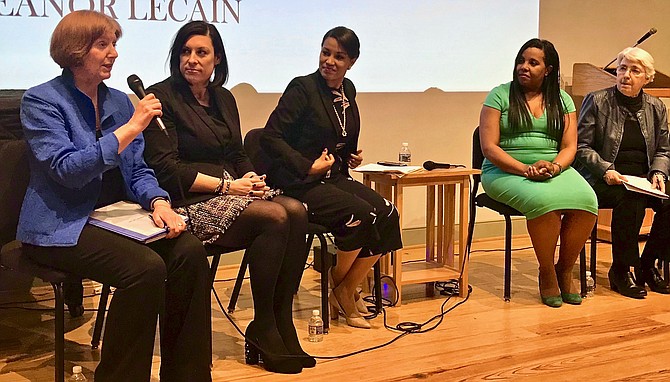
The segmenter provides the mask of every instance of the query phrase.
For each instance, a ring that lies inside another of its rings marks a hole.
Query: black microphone
[[[649,31],[640,38],[633,46],[634,47],[635,47],[643,42],[654,34],[657,33],[657,29],[653,26]],[[603,70],[607,69],[615,60],[616,62],[617,57],[613,58],[608,64],[603,67]]]
[[[636,46],[640,44],[650,37],[652,35],[656,33],[657,31],[657,29],[653,27],[649,30],[649,31],[638,40],[634,46]]]
[[[137,75],[133,74],[127,78],[127,82],[129,87],[139,99],[143,99],[146,96],[145,89],[141,80]],[[160,128],[165,134],[165,135],[169,137],[167,130],[165,126],[160,117],[155,117],[156,121]]]
[[[423,168],[430,171],[436,169],[447,169],[455,167],[460,167],[460,165],[454,165],[446,163],[438,163],[431,161],[425,161],[423,164]]]

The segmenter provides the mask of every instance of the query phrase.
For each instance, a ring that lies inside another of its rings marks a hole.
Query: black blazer
[[[188,191],[194,182],[198,172],[215,177],[221,177],[225,168],[235,179],[254,169],[243,148],[240,127],[240,121],[235,99],[229,90],[222,87],[210,88],[211,103],[216,105],[230,131],[216,124],[194,97],[187,83],[183,80],[171,77],[148,88],[146,93],[152,93],[161,101],[163,114],[162,119],[167,129],[169,137],[165,136],[154,120],[144,132],[146,144],[144,154],[147,164],[154,169],[160,184],[170,194],[175,206],[193,203],[211,198],[213,194],[192,193]],[[185,196],[186,200],[181,199],[182,191]],[[179,190],[180,182],[183,191]]]
[[[263,149],[272,160],[268,176],[269,183],[278,187],[284,188],[318,181],[320,177],[307,176],[312,165],[326,147],[330,153],[335,155],[342,174],[348,176],[348,167],[346,162],[350,155],[356,151],[360,128],[360,115],[355,99],[357,90],[350,80],[344,79],[344,91],[350,104],[346,125],[347,136],[345,149],[336,153],[336,144],[341,141],[341,129],[333,105],[331,91],[318,71],[310,75],[294,78],[289,84],[269,118],[260,141]]]

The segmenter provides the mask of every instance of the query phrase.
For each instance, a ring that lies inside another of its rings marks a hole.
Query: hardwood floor
[[[503,272],[502,240],[476,242],[473,246],[470,268],[471,295],[467,301],[447,314],[437,328],[426,333],[406,335],[389,346],[342,359],[320,359],[316,367],[295,375],[279,375],[266,372],[257,366],[244,365],[243,340],[212,299],[214,359],[213,381],[305,381],[309,380],[404,381],[572,381],[583,379],[594,381],[670,381],[670,364],[667,350],[670,339],[670,297],[650,292],[645,301],[625,298],[609,290],[606,275],[611,258],[609,244],[598,244],[597,294],[579,306],[566,305],[556,310],[540,304],[537,288],[537,265],[531,249],[518,250],[513,253],[512,300],[508,304],[502,300]],[[53,381],[53,314],[49,311],[0,309],[0,382]],[[318,274],[310,269],[305,272],[294,306],[296,326],[305,350],[312,355],[329,357],[379,345],[395,338],[398,334],[384,328],[382,316],[372,320],[373,330],[349,328],[342,320],[332,323],[330,332],[321,343],[307,343],[307,319],[319,303]],[[68,368],[76,364],[82,365],[90,381],[100,353],[90,349],[89,343],[95,316],[88,310],[82,318],[67,319],[66,352]],[[386,309],[386,318],[389,325],[410,321],[423,322],[438,313],[445,300],[444,296],[425,297],[424,285],[404,286],[403,306]],[[253,315],[249,287],[245,283],[233,319],[243,330]],[[233,281],[216,282],[216,290],[226,307]],[[50,287],[39,287],[32,290],[35,299],[50,298]],[[528,239],[522,236],[514,239],[513,248],[530,247]],[[219,278],[232,278],[237,270],[232,268],[220,268]],[[86,298],[86,307],[93,310],[97,304],[96,298]],[[157,382],[160,357],[156,355],[153,374]],[[444,305],[448,309],[464,299],[454,297]],[[47,308],[52,301],[25,306]],[[420,250],[413,250],[412,255],[420,256]],[[93,292],[90,284],[85,292]]]

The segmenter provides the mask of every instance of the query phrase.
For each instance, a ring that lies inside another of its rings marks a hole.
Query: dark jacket
[[[574,166],[585,178],[592,185],[602,178],[608,169],[615,169],[613,164],[618,154],[623,135],[623,130],[627,112],[624,105],[620,105],[615,94],[615,86],[588,94],[583,101],[578,122],[578,143]],[[649,172],[659,171],[667,176],[670,170],[670,148],[668,134],[667,114],[665,105],[657,98],[643,93],[643,106],[637,114],[637,118],[646,144]]]
[[[179,206],[213,198],[215,194],[190,193],[189,190],[199,173],[221,178],[225,168],[235,179],[254,169],[243,148],[240,127],[240,121],[235,99],[230,91],[222,87],[210,88],[211,103],[216,105],[230,131],[231,136],[226,140],[224,129],[214,124],[211,118],[194,97],[187,83],[183,80],[171,77],[148,88],[146,93],[152,93],[161,101],[163,114],[162,119],[170,137],[166,137],[154,121],[144,132],[146,143],[145,158],[150,167],[154,169],[160,184],[170,193],[174,205]],[[182,199],[182,192],[186,199]]]
[[[318,71],[310,75],[294,78],[289,84],[269,118],[260,141],[263,149],[272,160],[268,176],[270,183],[281,188],[318,181],[319,179],[307,175],[313,163],[326,147],[329,153],[337,155],[344,160],[339,167],[342,174],[348,177],[348,168],[346,162],[350,155],[356,151],[360,127],[360,117],[355,99],[356,89],[350,80],[344,78],[344,91],[349,101],[353,118],[347,120],[346,126],[347,136],[347,144],[345,149],[336,153],[336,144],[340,142],[341,130],[333,105],[331,91]]]

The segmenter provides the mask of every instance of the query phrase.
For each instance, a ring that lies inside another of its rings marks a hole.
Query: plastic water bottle
[[[595,281],[592,277],[590,271],[586,271],[586,293],[587,297],[594,297],[595,285]]]
[[[73,374],[72,375],[68,381],[70,382],[87,381],[87,379],[82,372],[82,367],[80,366],[73,366],[72,370]]]
[[[409,148],[409,144],[407,142],[403,142],[399,152],[398,158],[399,162],[410,164],[411,162],[411,152]]]
[[[323,340],[324,328],[323,320],[320,316],[319,310],[313,310],[312,315],[309,320],[308,326],[309,338],[308,336],[310,342],[320,342]]]

